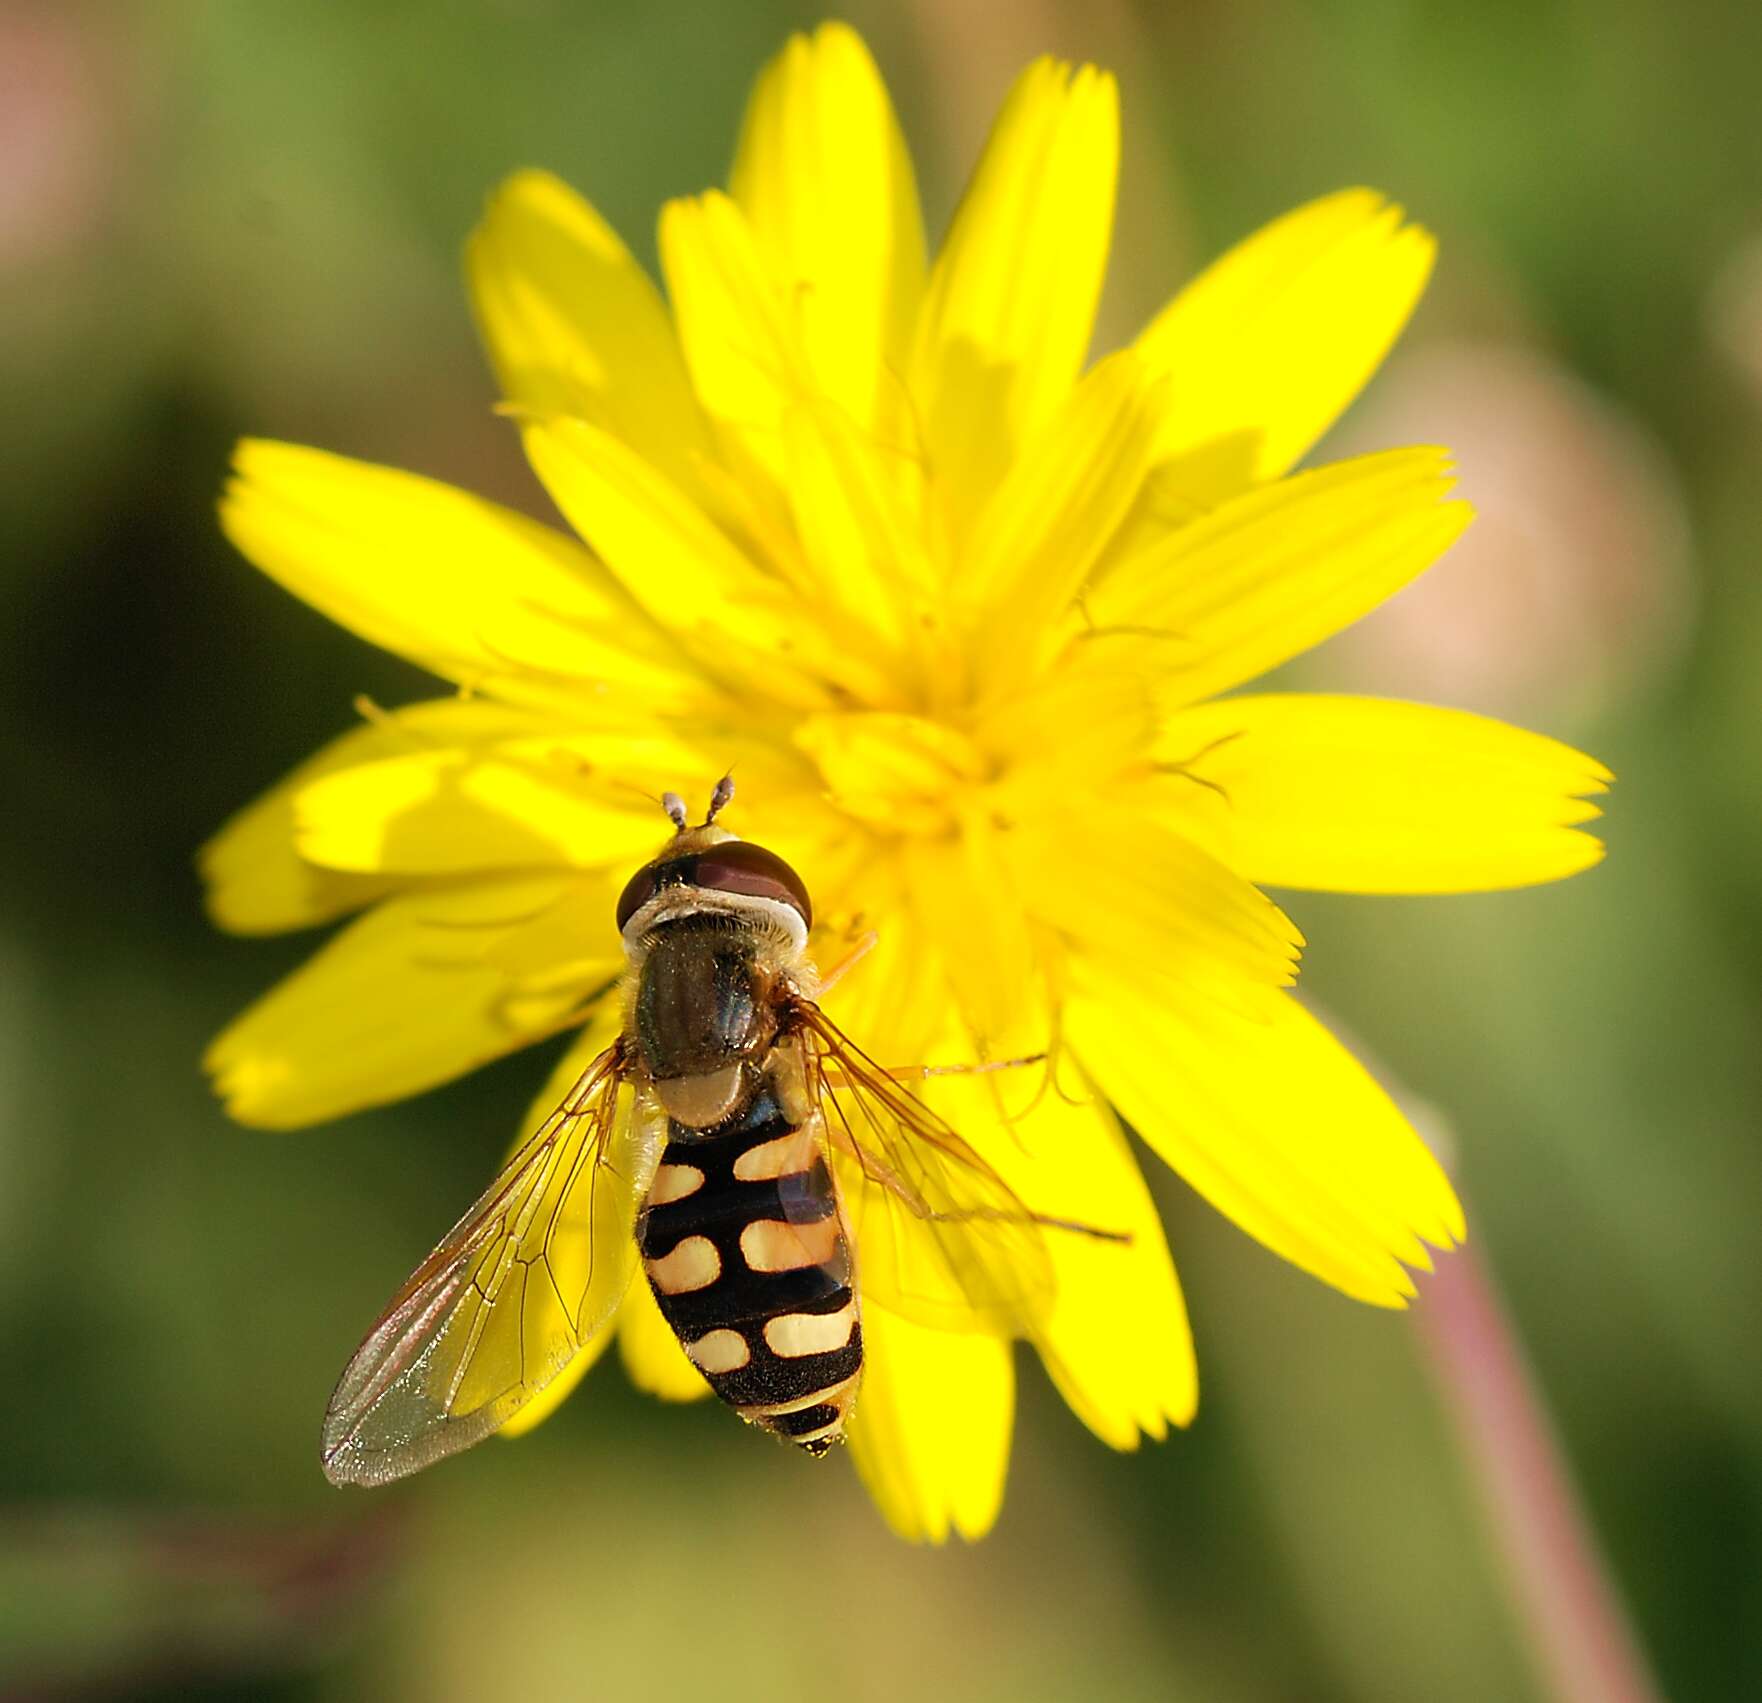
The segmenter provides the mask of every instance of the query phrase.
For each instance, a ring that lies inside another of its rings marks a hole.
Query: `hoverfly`
[[[611,1322],[639,1263],[669,1326],[716,1394],[742,1417],[818,1456],[843,1436],[862,1374],[864,1298],[934,1327],[1027,1335],[1052,1296],[1047,1227],[1123,1241],[1123,1236],[1031,1212],[975,1150],[903,1083],[929,1069],[888,1072],[832,1025],[815,1000],[818,981],[807,950],[813,908],[802,880],[778,855],[717,825],[734,789],[725,776],[702,824],[692,828],[677,794],[664,795],[675,836],[625,887],[616,914],[627,959],[621,1032],[399,1291],[348,1364],[332,1396],[323,1430],[323,1469],[334,1483],[377,1484],[412,1473],[495,1432]]]

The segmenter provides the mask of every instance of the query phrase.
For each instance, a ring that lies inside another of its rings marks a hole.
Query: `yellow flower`
[[[791,41],[756,86],[729,188],[666,206],[659,225],[666,302],[596,212],[553,177],[524,171],[497,192],[467,252],[480,328],[534,471],[580,539],[422,478],[284,444],[244,442],[222,508],[227,534],[265,573],[358,633],[454,683],[454,695],[366,718],[224,828],[202,857],[219,923],[259,934],[361,914],[218,1038],[207,1061],[232,1114],[257,1126],[299,1126],[414,1093],[585,1019],[527,1128],[617,1025],[615,893],[665,830],[653,801],[664,787],[702,798],[725,768],[739,777],[735,830],[780,852],[814,888],[822,961],[869,928],[880,942],[827,1003],[872,1055],[918,1063],[1054,1048],[1057,1092],[995,1094],[996,1077],[942,1084],[938,1101],[1035,1210],[1131,1231],[1130,1248],[1051,1233],[1060,1288],[1033,1344],[1070,1406],[1105,1442],[1123,1449],[1192,1417],[1197,1377],[1167,1244],[1119,1120],[1253,1237],[1352,1297],[1393,1307],[1464,1226],[1449,1182],[1385,1095],[1290,994],[1301,937],[1260,886],[1380,892],[1454,892],[1552,880],[1591,865],[1600,765],[1544,738],[1457,711],[1348,697],[1226,694],[1354,621],[1433,563],[1468,522],[1441,449],[1405,448],[1291,473],[1380,362],[1424,287],[1433,243],[1373,192],[1353,189],[1302,207],[1239,246],[1179,293],[1128,348],[1085,366],[1109,242],[1117,157],[1116,86],[1104,72],[1037,61],[1012,90],[939,254],[927,261],[911,166],[883,85],[861,41],[837,24]],[[981,1331],[940,1334],[871,1306],[853,1456],[888,1520],[909,1536],[979,1535],[997,1514],[1012,1422],[1013,1350]],[[639,1283],[615,1334],[635,1382],[673,1400],[704,1392]],[[508,1427],[523,1429],[553,1407],[591,1353]]]

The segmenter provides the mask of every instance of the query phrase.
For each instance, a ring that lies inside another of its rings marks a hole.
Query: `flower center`
[[[836,805],[873,828],[899,834],[938,836],[953,832],[957,824],[955,800],[993,777],[993,766],[969,737],[944,723],[908,714],[885,712],[820,713],[806,718],[795,730],[794,741],[816,764]]]

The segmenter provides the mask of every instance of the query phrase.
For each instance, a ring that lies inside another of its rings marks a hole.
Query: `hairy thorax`
[[[722,1121],[738,1104],[751,1078],[747,1067],[764,1057],[778,1029],[773,997],[776,973],[764,963],[753,933],[735,918],[718,912],[689,912],[660,925],[649,939],[638,977],[634,1014],[635,1037],[647,1072],[668,1114],[687,1126],[703,1128]]]

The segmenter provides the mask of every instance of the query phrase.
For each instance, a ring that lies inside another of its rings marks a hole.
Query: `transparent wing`
[[[941,1330],[1029,1336],[1049,1312],[1056,1292],[1053,1265],[1044,1237],[1057,1232],[1121,1239],[1110,1232],[1037,1214],[1029,1209],[985,1160],[916,1094],[860,1050],[811,1002],[799,1001],[798,1008],[810,1097],[818,1104],[856,1253],[862,1295],[902,1317]]]
[[[410,1474],[491,1434],[552,1379],[609,1321],[626,1291],[635,1262],[634,1220],[654,1174],[664,1129],[626,1079],[623,1048],[615,1044],[589,1066],[560,1106],[511,1158],[482,1196],[404,1284],[345,1369],[326,1412],[322,1444],[324,1470],[333,1483],[377,1484]]]

